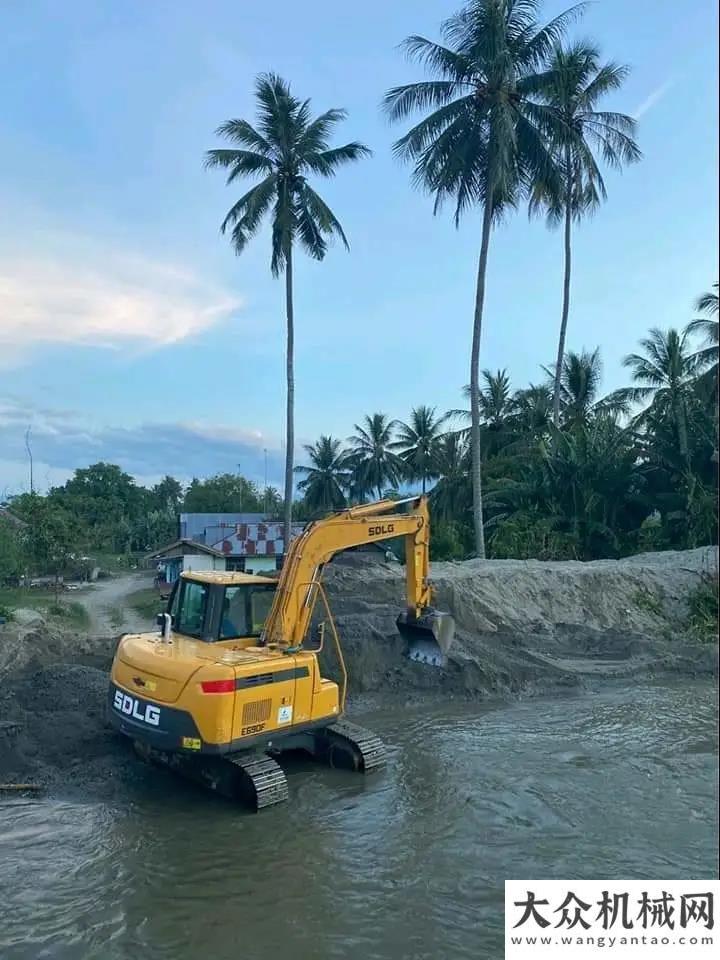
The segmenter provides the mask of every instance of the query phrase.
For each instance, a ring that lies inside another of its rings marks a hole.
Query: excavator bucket
[[[396,622],[398,630],[406,643],[405,655],[411,660],[437,667],[445,667],[447,663],[447,653],[454,639],[455,621],[449,613],[437,611],[429,611],[418,618],[405,611],[399,615]]]

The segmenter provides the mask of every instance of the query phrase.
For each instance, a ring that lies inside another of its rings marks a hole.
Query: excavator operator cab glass
[[[167,610],[172,619],[172,628],[176,633],[206,642],[224,640],[256,638],[260,636],[272,605],[276,587],[275,583],[252,582],[239,584],[228,584],[183,578],[174,585]],[[162,613],[158,618],[158,625],[162,626]]]
[[[209,589],[208,585],[188,580],[184,580],[175,592],[170,611],[173,617],[173,626],[180,633],[196,638],[201,638],[203,634],[208,603]]]
[[[220,640],[249,637],[259,637],[272,604],[275,589],[275,585],[259,584],[245,584],[247,585],[225,586],[219,635]]]

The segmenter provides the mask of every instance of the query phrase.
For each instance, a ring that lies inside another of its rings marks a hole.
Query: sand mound
[[[717,569],[717,548],[648,554],[617,561],[577,562],[505,561],[473,561],[433,564],[432,573],[437,607],[454,613],[458,631],[447,672],[441,673],[401,661],[402,643],[395,629],[395,617],[404,605],[404,571],[396,565],[368,560],[366,564],[335,562],[328,567],[325,576],[354,689],[365,690],[402,687],[479,695],[491,693],[546,692],[554,688],[668,670],[698,675],[716,671],[716,651],[712,644],[699,643],[688,636],[688,598],[703,574]]]

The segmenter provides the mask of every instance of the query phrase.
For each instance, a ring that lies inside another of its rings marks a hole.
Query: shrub
[[[506,519],[495,521],[490,538],[490,553],[493,558],[502,559],[524,559],[561,560],[578,558],[578,545],[576,539],[570,534],[557,530],[552,518],[539,517],[536,513],[528,511],[518,513]]]
[[[48,613],[65,620],[74,627],[83,628],[87,627],[89,623],[89,616],[87,611],[83,604],[77,601],[71,601],[67,602],[59,602],[51,604],[48,608]]]
[[[699,640],[710,641],[718,637],[718,618],[719,614],[718,599],[718,577],[717,573],[704,573],[700,582],[690,595],[688,599],[688,608],[689,614],[688,621],[690,630]]]
[[[454,521],[448,522],[437,522],[433,527],[430,542],[430,559],[439,561],[446,560],[457,560],[465,558],[469,552],[467,532],[464,526]]]

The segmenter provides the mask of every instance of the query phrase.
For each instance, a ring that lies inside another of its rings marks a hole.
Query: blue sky
[[[345,226],[352,251],[334,247],[321,265],[301,259],[296,276],[297,378],[296,432],[301,444],[326,431],[345,438],[362,414],[378,410],[403,418],[414,404],[458,407],[467,380],[480,214],[470,214],[456,231],[448,213],[433,218],[431,200],[410,188],[408,170],[394,161],[389,148],[402,129],[389,128],[377,105],[387,87],[421,75],[402,59],[395,46],[410,32],[436,37],[438,23],[458,6],[455,0],[369,0],[361,5],[315,0],[273,3],[75,0],[71,4],[37,1],[5,6],[0,53],[0,209],[5,229],[0,237],[0,495],[27,487],[23,432],[31,423],[36,482],[42,487],[99,458],[115,460],[145,481],[167,472],[183,477],[238,469],[261,482],[266,448],[271,482],[279,482],[284,411],[284,311],[282,282],[270,278],[267,233],[237,259],[217,227],[238,192],[201,166],[204,150],[218,143],[212,132],[224,118],[253,116],[252,78],[263,69],[279,72],[319,111],[343,105],[350,114],[337,140],[362,139],[375,154],[318,187]],[[638,115],[643,163],[608,177],[609,202],[576,232],[569,347],[602,347],[607,390],[626,382],[620,361],[650,326],[682,325],[693,316],[692,301],[717,279],[717,26],[714,0],[597,0],[574,34],[596,37],[606,55],[633,67],[625,87],[606,106]],[[561,238],[520,210],[496,231],[491,247],[482,366],[507,368],[516,387],[541,378],[539,367],[554,357],[560,304]],[[551,1],[543,8],[547,18],[565,6]]]

